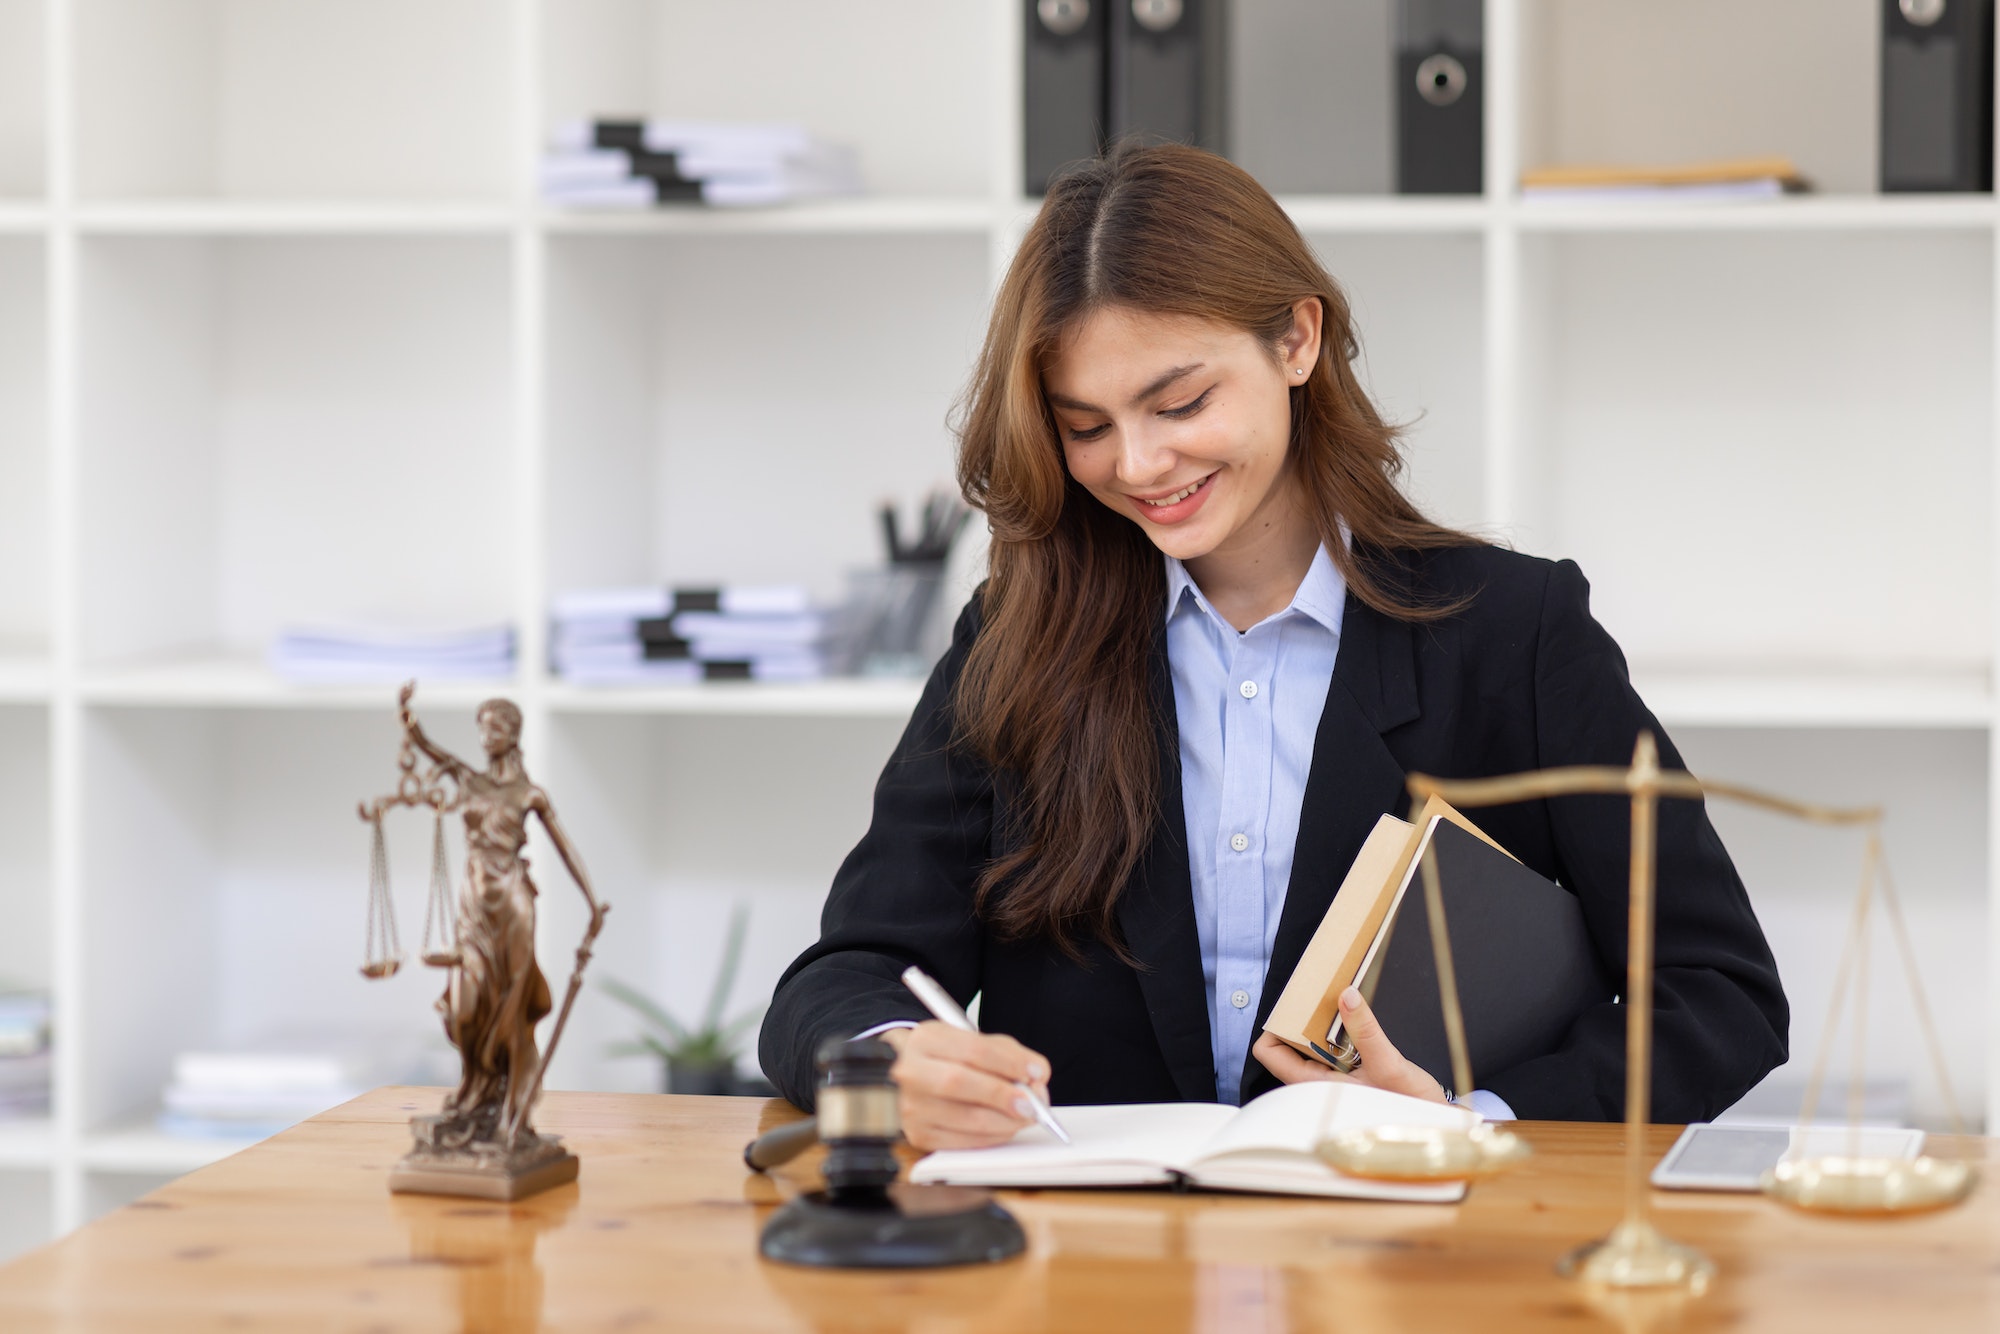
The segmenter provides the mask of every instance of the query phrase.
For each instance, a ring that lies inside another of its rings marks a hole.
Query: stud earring
[[[1306,372],[1304,368],[1295,368],[1295,373],[1303,376]]]

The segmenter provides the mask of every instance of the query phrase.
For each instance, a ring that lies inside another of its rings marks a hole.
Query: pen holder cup
[[[840,663],[847,672],[864,676],[919,677],[926,675],[948,645],[948,630],[941,615],[940,596],[944,579],[943,561],[898,561],[887,566],[853,571],[849,580],[849,597],[842,616]]]

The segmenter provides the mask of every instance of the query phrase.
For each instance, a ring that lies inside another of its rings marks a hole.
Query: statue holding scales
[[[559,1041],[608,906],[598,902],[579,857],[544,792],[528,778],[520,753],[521,712],[507,699],[490,699],[479,706],[475,720],[488,763],[482,770],[451,754],[427,737],[411,710],[414,682],[398,694],[403,740],[397,792],[360,805],[360,816],[372,826],[369,956],[361,971],[368,977],[390,976],[401,966],[390,896],[381,819],[394,805],[429,806],[435,818],[431,892],[426,917],[422,962],[448,970],[438,1006],[447,1036],[461,1054],[461,1078],[437,1114],[412,1118],[415,1147],[391,1172],[391,1191],[515,1199],[575,1179],[578,1160],[554,1137],[537,1134],[529,1123],[548,1059]],[[546,1053],[537,1053],[534,1027],[554,1009],[550,988],[534,954],[537,892],[523,854],[530,816],[539,817],[557,853],[581,891],[591,916]],[[443,840],[443,817],[462,810],[467,847],[466,879],[451,906]],[[419,778],[416,757],[421,752],[434,766]]]

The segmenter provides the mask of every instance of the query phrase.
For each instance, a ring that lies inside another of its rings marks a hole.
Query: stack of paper
[[[0,1119],[48,1114],[50,1104],[51,1062],[50,1037],[50,1002],[45,992],[0,992]]]
[[[702,203],[726,207],[772,205],[803,199],[860,193],[862,182],[853,150],[819,141],[798,125],[658,120],[595,120],[574,121],[557,130],[538,173],[544,200],[568,208],[637,209],[665,203]]]
[[[1811,187],[1788,158],[1770,157],[1663,166],[1604,167],[1600,166],[1562,166],[1539,168],[1522,174],[1523,198],[1585,202],[1634,200],[1660,202],[1761,199],[1806,191]]]
[[[579,590],[556,598],[553,608],[552,667],[563,679],[585,685],[678,684],[718,680],[801,681],[825,676],[826,614],[812,607],[805,589],[794,586],[691,589],[648,587]]]
[[[367,1044],[324,1037],[282,1036],[239,1047],[182,1052],[174,1058],[172,1083],[163,1091],[158,1127],[165,1133],[196,1138],[262,1138],[346,1101],[375,1086],[408,1078],[417,1064],[414,1054],[392,1042]]]
[[[515,649],[513,628],[502,625],[450,631],[403,630],[380,627],[294,629],[283,632],[272,645],[269,658],[272,669],[289,680],[317,684],[386,683],[412,679],[482,680],[512,677],[514,671]]]

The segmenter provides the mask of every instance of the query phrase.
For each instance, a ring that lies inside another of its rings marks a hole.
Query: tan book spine
[[[1422,833],[1437,817],[1451,821],[1504,853],[1505,849],[1442,798],[1432,797],[1421,810],[1414,824],[1384,813],[1361,848],[1263,1028],[1311,1059],[1326,1063],[1313,1047],[1326,1042],[1338,1012],[1338,996],[1357,979],[1386,921],[1420,847]]]
[[[1351,980],[1382,924],[1403,866],[1407,866],[1417,828],[1392,815],[1383,814],[1363,844],[1263,1028],[1311,1058],[1311,1043],[1325,1040],[1339,992]]]

